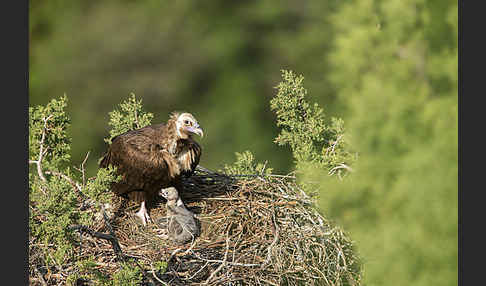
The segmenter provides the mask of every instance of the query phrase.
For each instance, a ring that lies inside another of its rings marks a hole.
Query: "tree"
[[[334,51],[328,55],[334,71],[328,76],[336,89],[341,106],[346,106],[345,118],[352,148],[359,152],[359,160],[355,165],[353,174],[343,181],[327,176],[324,170],[307,170],[302,180],[316,180],[320,186],[320,206],[324,212],[348,230],[364,260],[364,284],[369,285],[408,285],[457,285],[457,212],[458,162],[457,59],[457,1],[380,1],[366,0],[362,1],[347,1],[331,20],[336,35]]]
[[[67,130],[70,125],[70,120],[65,111],[67,104],[67,96],[57,99],[53,99],[45,106],[29,107],[29,180],[29,267],[31,272],[40,272],[39,265],[43,268],[43,272],[52,272],[62,271],[66,264],[73,261],[81,261],[87,258],[74,258],[74,249],[78,242],[75,231],[81,229],[88,229],[96,224],[104,204],[112,201],[112,194],[109,189],[111,183],[120,179],[115,173],[115,168],[99,168],[94,178],[86,178],[85,164],[89,151],[79,168],[72,169],[69,152],[71,141],[67,134]]]

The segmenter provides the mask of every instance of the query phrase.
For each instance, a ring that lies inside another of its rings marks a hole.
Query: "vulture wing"
[[[113,186],[113,191],[118,194],[123,194],[137,189],[149,192],[157,192],[161,185],[169,184],[172,178],[179,174],[179,167],[177,163],[168,153],[163,147],[164,137],[164,124],[146,126],[141,129],[129,131],[114,138],[107,153],[100,163],[100,167],[106,167],[110,164],[117,167],[119,175],[122,175],[122,181]]]

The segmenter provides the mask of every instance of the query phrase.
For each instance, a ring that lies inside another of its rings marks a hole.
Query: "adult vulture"
[[[112,191],[119,195],[124,196],[141,203],[140,209],[136,214],[145,226],[148,221],[152,221],[147,210],[148,206],[152,204],[162,188],[173,186],[181,188],[180,180],[182,176],[191,176],[199,162],[201,154],[201,147],[192,137],[193,133],[203,137],[203,131],[194,116],[189,113],[173,113],[166,124],[154,124],[135,130],[128,131],[113,138],[112,142],[107,151],[100,162],[100,167],[105,168],[109,165],[117,166],[117,173],[123,177],[120,181],[112,185]]]

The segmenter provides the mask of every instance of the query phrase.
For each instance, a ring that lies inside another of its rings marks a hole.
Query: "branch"
[[[120,246],[116,237],[112,236],[113,235],[97,232],[95,231],[86,226],[82,225],[75,225],[68,228],[71,230],[76,230],[85,232],[94,237],[102,239],[107,240],[111,243],[114,251],[116,255],[119,260],[123,260],[123,254]]]
[[[47,127],[47,122],[52,116],[53,115],[49,115],[46,119],[46,117],[43,118],[44,124],[43,128],[40,142],[39,155],[38,160],[34,161],[35,160],[29,160],[29,164],[36,164],[37,166],[37,171],[39,176],[42,181],[47,181],[43,174],[42,170],[42,166],[41,166],[44,154],[48,150],[44,150],[44,144]]]
[[[103,205],[101,205],[101,208],[105,224],[107,227],[110,233],[113,237],[117,237],[116,236],[109,222],[109,219],[106,213]]]
[[[82,189],[80,185],[71,178],[65,174],[54,171],[46,171],[45,173],[47,174],[56,175],[61,177],[66,180],[76,189],[77,189],[80,194],[85,198],[84,194],[82,193]]]
[[[353,169],[345,164],[344,163],[340,163],[339,165],[331,169],[328,174],[331,175],[335,173],[337,171],[335,170],[341,169],[345,169],[349,171],[349,172],[353,172]]]
[[[338,136],[336,140],[331,146],[331,150],[329,153],[329,148],[326,149],[326,151],[325,155],[328,155],[328,151],[330,156],[335,150],[335,146],[336,147],[339,141],[343,136],[342,134]]]
[[[164,285],[168,285],[168,284],[159,278],[156,274],[156,272],[151,262],[150,263],[151,271],[154,278],[162,284]]]
[[[220,272],[225,265],[226,267],[227,262],[227,258],[229,250],[229,235],[228,235],[230,227],[228,229],[226,241],[226,249],[223,260],[220,266],[213,272],[211,274],[207,280],[203,283],[203,285],[207,285],[208,284],[212,281],[216,274]]]
[[[34,270],[39,278],[40,281],[43,286],[47,286],[48,285],[45,280],[39,269],[36,267],[34,267]]]
[[[201,257],[197,255],[194,255],[199,259],[205,261],[208,263],[225,263],[228,265],[234,266],[249,267],[254,267],[261,266],[261,264],[244,263],[232,262],[221,260],[216,260],[206,259]]]
[[[136,108],[136,102],[135,104],[135,108],[134,113],[136,128],[141,128],[141,127],[138,121],[138,114]]]
[[[183,278],[186,280],[190,280],[192,279],[206,267],[206,266],[211,262],[207,261],[204,266],[197,271],[191,276],[188,278]]]
[[[85,164],[87,160],[90,153],[90,151],[88,151],[85,158],[82,163],[81,165],[82,175],[83,185],[86,185],[85,174]]]
[[[267,256],[264,262],[263,261],[263,265],[265,265],[269,263],[271,259],[271,252],[274,246],[277,242],[279,237],[279,230],[278,226],[276,222],[275,215],[275,210],[272,214],[272,220],[274,224],[274,239],[270,245],[267,250]]]

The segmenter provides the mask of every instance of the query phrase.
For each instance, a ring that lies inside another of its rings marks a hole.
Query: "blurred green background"
[[[72,119],[71,135],[73,140],[72,151],[73,162],[81,162],[87,151],[91,150],[90,173],[95,174],[95,163],[106,147],[102,139],[108,135],[108,113],[133,92],[143,100],[144,109],[155,114],[153,122],[166,122],[171,111],[182,110],[193,113],[205,130],[206,137],[200,140],[204,150],[201,165],[211,169],[217,169],[235,160],[234,153],[252,149],[257,159],[266,160],[279,172],[290,172],[292,162],[290,152],[272,143],[278,132],[274,116],[269,107],[269,99],[276,94],[275,87],[280,80],[280,69],[293,69],[305,75],[311,98],[326,106],[329,113],[333,114],[335,95],[325,76],[327,71],[326,53],[331,47],[333,39],[327,16],[333,12],[336,4],[332,2],[308,1],[149,1],[35,1],[30,2],[30,105],[45,104],[50,99],[66,93],[69,99],[68,111]]]
[[[192,112],[205,130],[205,137],[199,141],[203,147],[202,165],[211,169],[218,169],[235,160],[234,152],[251,150],[258,161],[265,161],[280,174],[294,169],[290,150],[272,143],[278,132],[268,101],[276,94],[275,86],[281,81],[280,69],[289,69],[305,77],[304,85],[308,91],[308,100],[323,106],[326,114],[343,118],[354,148],[361,156],[350,179],[342,182],[329,177],[320,170],[306,170],[302,179],[318,182],[320,187],[319,205],[326,216],[344,226],[356,243],[365,263],[365,281],[367,285],[457,285],[457,164],[458,160],[457,61],[458,14],[457,1],[441,0],[219,1],[158,1],[30,0],[30,52],[29,97],[30,105],[43,104],[66,93],[69,99],[68,112],[72,119],[72,163],[79,165],[90,150],[89,175],[95,175],[97,160],[106,148],[103,138],[108,136],[108,113],[133,92],[142,99],[145,110],[155,114],[154,123],[166,122],[169,112],[176,110]]]

